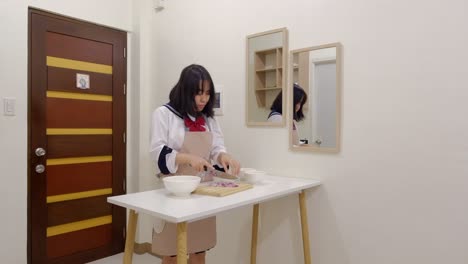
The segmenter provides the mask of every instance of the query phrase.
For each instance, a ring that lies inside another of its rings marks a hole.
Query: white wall
[[[144,191],[157,188],[158,181],[155,176],[154,165],[149,154],[150,137],[149,133],[150,129],[150,120],[152,112],[156,106],[155,101],[156,95],[159,91],[156,81],[159,70],[157,63],[157,56],[155,55],[158,44],[153,32],[155,27],[155,16],[156,12],[154,8],[153,1],[149,0],[143,1],[133,1],[133,14],[132,18],[133,28],[132,37],[131,62],[133,74],[131,83],[134,88],[129,90],[131,94],[127,98],[131,113],[129,113],[127,126],[130,134],[128,143],[134,146],[127,150],[127,157],[131,163],[132,168],[127,170],[127,176],[132,182],[133,186],[128,188],[128,192]],[[138,224],[137,241],[141,243],[144,242],[151,242],[152,217],[140,215]]]
[[[16,97],[16,116],[12,117],[3,116],[3,101],[0,116],[0,167],[2,184],[0,184],[0,208],[2,212],[0,246],[0,256],[2,256],[2,263],[9,263],[13,264],[26,263],[27,257],[27,111],[27,75],[28,5],[69,16],[124,30],[132,29],[131,18],[131,10],[132,6],[130,0],[106,0],[94,1],[90,0],[70,1],[61,1],[43,0],[39,1],[13,0],[0,1],[1,16],[0,21],[0,29],[2,33],[1,48],[0,78],[2,82],[0,90],[0,98],[7,97]]]
[[[266,1],[229,0],[203,1],[178,0],[167,2],[166,10],[154,14],[153,34],[158,45],[153,51],[156,79],[154,86],[157,91],[154,106],[164,103],[182,68],[190,63],[197,62],[207,67],[216,83],[224,85],[225,115],[219,119],[224,131],[228,148],[247,167],[253,167],[277,174],[298,177],[321,177],[323,186],[307,194],[311,233],[311,246],[314,263],[321,264],[449,263],[460,264],[468,260],[468,211],[465,204],[468,198],[468,145],[466,138],[468,127],[466,120],[468,92],[468,67],[467,1],[463,0],[405,1],[347,1],[343,0],[325,1]],[[343,45],[344,54],[343,99],[343,141],[341,154],[292,153],[288,150],[287,129],[246,128],[244,120],[245,70],[245,35],[281,27],[289,27],[290,49],[294,49],[340,41]],[[300,263],[302,255],[296,197],[290,197],[262,206],[258,263]],[[209,263],[248,263],[251,208],[242,208],[219,216],[219,244],[209,254]]]

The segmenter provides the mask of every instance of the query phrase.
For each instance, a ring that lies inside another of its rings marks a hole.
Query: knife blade
[[[213,169],[214,170],[212,170],[215,176],[221,178],[233,180],[237,180],[238,178],[237,176],[221,171]]]
[[[240,179],[236,176],[222,171],[210,168],[207,168],[205,165],[204,168],[205,171],[199,173],[199,177],[200,175],[203,179],[204,178],[208,176],[215,177],[232,180],[236,180]]]

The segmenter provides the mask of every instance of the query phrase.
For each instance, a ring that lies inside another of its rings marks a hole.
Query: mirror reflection
[[[340,117],[340,83],[339,74],[341,65],[340,58],[340,45],[337,43],[298,50],[291,53],[292,59],[291,72],[292,80],[291,89],[293,90],[291,98],[292,112],[291,133],[290,139],[294,150],[299,148],[316,151],[326,151],[335,152],[339,151]]]
[[[282,126],[286,123],[282,120],[276,122],[268,122],[269,115],[274,101],[283,91],[286,83],[285,67],[287,51],[287,30],[284,28],[247,36],[247,82],[246,101],[247,111],[246,115],[247,121],[247,125],[260,126]],[[282,100],[280,107],[285,103]]]

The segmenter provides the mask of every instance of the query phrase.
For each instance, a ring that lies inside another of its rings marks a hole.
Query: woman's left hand
[[[226,172],[232,173],[234,175],[238,175],[240,170],[240,163],[229,155],[230,154],[225,153],[221,153],[218,158],[219,163],[222,165]],[[229,166],[229,172],[228,169],[227,169]]]

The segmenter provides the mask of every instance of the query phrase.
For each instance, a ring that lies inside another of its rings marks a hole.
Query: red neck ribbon
[[[205,122],[205,118],[202,116],[198,116],[195,121],[192,121],[189,117],[185,117],[184,119],[184,123],[188,130],[192,132],[201,132],[206,131],[205,126],[204,128]]]

